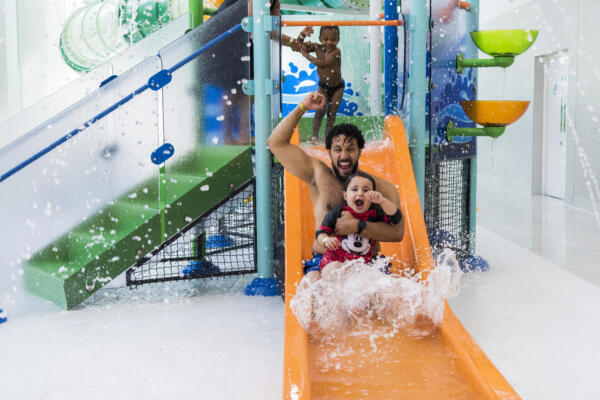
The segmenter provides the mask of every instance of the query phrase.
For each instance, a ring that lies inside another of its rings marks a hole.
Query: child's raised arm
[[[383,196],[380,192],[374,191],[368,191],[366,197],[373,203],[379,204],[387,215],[392,215],[396,213],[397,209],[396,205],[391,201]]]
[[[311,36],[313,32],[313,28],[311,26],[307,26],[302,30],[297,39],[298,44],[300,52],[304,55],[304,53],[303,49],[305,49],[307,53],[314,52],[316,49],[317,44],[310,42],[304,42],[304,40],[307,36]]]
[[[402,221],[402,216],[400,211],[397,207],[395,203],[383,196],[380,192],[374,191],[368,191],[366,197],[373,203],[379,204],[387,217],[387,222],[392,225],[395,225]]]
[[[319,50],[319,49],[315,44],[315,50],[313,50],[317,52],[317,57],[314,57],[309,54],[310,50],[309,50],[307,45],[313,43],[306,43],[300,46],[300,48],[302,55],[316,66],[320,68],[331,66],[337,63],[339,59],[342,51],[338,48],[327,54],[324,54],[324,52]]]

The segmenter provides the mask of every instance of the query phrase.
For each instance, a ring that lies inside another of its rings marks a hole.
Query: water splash
[[[462,273],[453,252],[446,250],[438,257],[436,268],[428,274],[427,280],[421,280],[420,274],[406,275],[391,275],[383,272],[390,260],[386,258],[378,259],[371,265],[355,260],[345,263],[342,268],[315,282],[302,281],[295,296],[291,301],[290,305],[299,322],[308,332],[315,331],[320,335],[331,336],[349,326],[372,326],[373,321],[384,324],[387,335],[400,330],[419,336],[429,334],[432,328],[431,324],[438,325],[443,318],[444,300],[457,294]]]

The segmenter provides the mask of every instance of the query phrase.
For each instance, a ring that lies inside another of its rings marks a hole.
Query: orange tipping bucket
[[[469,117],[478,124],[484,126],[505,126],[511,124],[519,119],[526,111],[530,102],[526,101],[494,100],[478,100],[476,101],[461,101],[462,108]]]

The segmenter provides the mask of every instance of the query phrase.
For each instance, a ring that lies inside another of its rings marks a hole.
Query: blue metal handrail
[[[238,24],[218,36],[168,69],[160,71],[148,79],[148,82],[106,109],[82,124],[82,127],[76,128],[35,154],[17,165],[0,176],[0,182],[2,182],[19,171],[72,138],[118,108],[149,88],[153,90],[158,90],[170,82],[170,78],[173,72],[180,68],[222,40],[235,33],[241,29],[241,24]],[[160,53],[156,55],[160,58]]]

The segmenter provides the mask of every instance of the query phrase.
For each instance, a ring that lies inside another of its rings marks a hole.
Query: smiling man
[[[358,170],[360,155],[365,143],[362,133],[354,124],[340,124],[325,133],[325,144],[331,158],[331,166],[309,155],[300,147],[290,143],[293,131],[306,111],[325,107],[326,98],[318,93],[310,93],[298,106],[279,123],[267,141],[269,148],[287,171],[307,183],[313,205],[315,222],[318,226],[330,209],[345,203],[342,193],[346,178]],[[402,240],[404,233],[404,225],[402,221],[394,226],[383,222],[367,222],[356,219],[349,212],[343,212],[336,222],[334,235],[344,236],[355,232],[367,238],[377,241],[393,242]],[[389,199],[400,209],[400,201],[396,188],[389,182],[373,176],[379,192],[385,197]],[[313,245],[313,253],[322,255],[326,249],[315,241]]]

